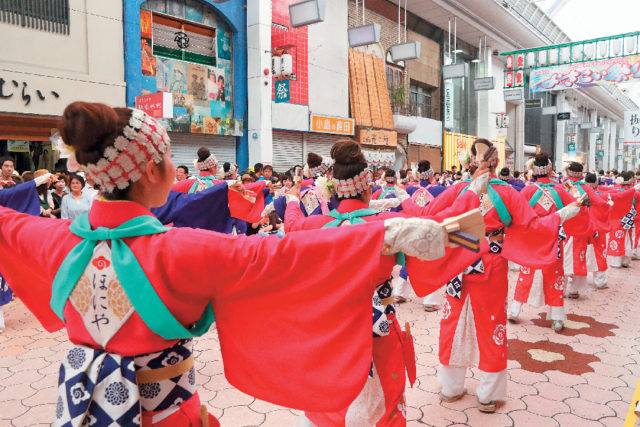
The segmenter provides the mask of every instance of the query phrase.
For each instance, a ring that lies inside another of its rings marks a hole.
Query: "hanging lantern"
[[[288,54],[289,53],[284,53],[281,57],[281,72],[282,76],[286,77],[290,77],[293,73],[293,62],[292,55]]]
[[[272,75],[276,78],[277,78],[281,77],[282,73],[282,61],[280,56],[272,56]]]

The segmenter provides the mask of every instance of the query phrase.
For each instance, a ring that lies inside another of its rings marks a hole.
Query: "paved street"
[[[425,313],[416,297],[398,308],[400,318],[411,323],[416,342],[418,380],[414,387],[407,389],[409,426],[425,425],[441,426],[458,425],[485,426],[621,426],[628,410],[630,401],[640,374],[640,344],[638,320],[640,313],[640,301],[637,290],[637,277],[640,272],[640,261],[634,261],[632,269],[609,270],[609,290],[594,291],[578,300],[568,300],[569,326],[562,334],[552,333],[545,320],[544,310],[525,306],[518,325],[509,325],[509,397],[493,416],[477,412],[475,393],[477,379],[468,378],[469,395],[454,404],[441,403],[438,398],[439,385],[435,379],[439,313]],[[55,410],[58,361],[69,345],[63,333],[47,334],[19,301],[6,306],[7,330],[0,339],[0,426],[20,426],[47,425],[53,419]],[[212,332],[196,342],[199,392],[213,414],[220,418],[223,426],[293,426],[296,412],[254,399],[232,388],[224,378],[216,333]],[[515,273],[511,273],[511,282],[515,282]]]

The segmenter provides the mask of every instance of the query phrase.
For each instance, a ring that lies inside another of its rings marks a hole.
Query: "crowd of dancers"
[[[440,398],[448,403],[464,397],[466,368],[476,367],[482,372],[477,390],[478,410],[492,414],[507,392],[507,323],[518,322],[522,304],[548,304],[553,331],[562,332],[565,318],[564,297],[578,298],[592,287],[599,291],[607,287],[606,267],[627,267],[637,248],[635,175],[624,171],[612,185],[602,184],[579,163],[571,163],[562,176],[555,173],[548,155],[539,153],[529,164],[531,180],[514,180],[507,168],[497,172],[498,155],[490,140],[476,139],[457,179],[438,180],[428,160],[419,162],[416,170],[402,176],[389,169],[376,182],[358,143],[348,138],[336,142],[328,159],[311,152],[303,169],[293,171],[292,183],[274,191],[269,181],[240,182],[234,165],[220,166],[205,146],[198,151],[197,176],[176,182],[168,134],[155,120],[141,111],[80,102],[67,106],[61,124],[58,146],[70,169],[80,168],[101,189],[89,212],[71,221],[38,217],[37,183],[25,183],[0,189],[0,273],[48,332],[65,328],[73,347],[62,359],[54,426],[98,425],[219,425],[197,396],[192,339],[206,333],[215,321],[227,380],[245,393],[280,405],[303,410],[296,426],[406,426],[405,387],[415,381],[417,370],[410,327],[401,322],[401,305],[414,293],[423,299],[426,312],[440,310],[439,368]],[[275,223],[261,236],[242,236],[247,223]],[[512,303],[508,301],[509,267],[520,269]],[[463,218],[480,220],[480,231],[467,229]],[[475,244],[461,244],[459,231],[464,236]],[[593,271],[593,287],[586,279]]]

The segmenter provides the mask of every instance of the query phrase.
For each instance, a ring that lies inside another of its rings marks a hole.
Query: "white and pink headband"
[[[552,164],[550,160],[549,160],[546,166],[538,166],[534,164],[532,164],[532,166],[533,174],[537,176],[547,175],[551,172],[552,168]]]
[[[494,167],[498,164],[499,160],[499,156],[497,148],[496,150],[493,150],[493,152],[488,160],[487,160],[490,167]],[[470,153],[470,157],[471,165],[475,166],[479,166],[482,159],[477,159],[475,155],[472,153]]]
[[[337,183],[336,190],[336,195],[341,198],[345,198],[354,197],[363,192],[367,189],[372,181],[372,172],[366,168],[364,170],[354,177],[346,179],[333,179]]]
[[[116,189],[125,190],[131,183],[140,179],[143,171],[150,160],[157,164],[161,162],[165,153],[170,145],[170,141],[165,129],[154,119],[141,110],[131,109],[131,116],[128,123],[123,129],[122,133],[116,137],[113,146],[109,146],[104,150],[103,157],[96,163],[89,163],[85,165],[79,165],[75,157],[75,151],[58,138],[56,145],[61,153],[60,157],[68,159],[68,171],[82,170],[95,181],[103,192],[109,193]]]
[[[209,154],[211,155],[206,159],[203,161],[196,161],[195,166],[198,171],[209,170],[210,170],[218,166],[218,163],[216,158],[213,154]]]
[[[329,161],[324,161],[319,165],[315,167],[309,168],[308,168],[310,176],[312,177],[316,177],[324,175],[333,165],[333,160]]]
[[[428,170],[422,172],[418,172],[418,179],[422,181],[427,180],[428,180],[434,175],[434,171],[431,166]]]
[[[567,176],[575,178],[582,178],[583,176],[583,172],[573,171],[569,169],[567,169],[566,172]]]

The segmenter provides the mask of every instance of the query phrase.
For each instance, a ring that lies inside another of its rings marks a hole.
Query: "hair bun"
[[[114,143],[115,138],[128,121],[131,113],[129,109],[123,108],[114,109],[104,104],[98,103],[75,102],[70,104],[65,108],[59,128],[63,141],[75,149],[77,159],[80,164],[95,163],[101,158],[105,148]]]
[[[314,168],[321,165],[323,160],[323,158],[319,155],[315,153],[309,152],[307,156],[307,164],[310,168]]]
[[[199,162],[203,162],[209,158],[211,154],[209,149],[208,148],[203,146],[204,147],[199,148],[197,152],[198,160]]]
[[[431,168],[430,162],[427,160],[422,160],[418,162],[418,172],[426,172],[430,170]]]
[[[534,165],[537,166],[546,166],[549,162],[549,156],[547,153],[543,152],[541,153],[540,153],[535,156]]]
[[[331,157],[334,159],[336,163],[348,165],[349,164],[366,164],[366,160],[358,143],[350,139],[343,139],[336,142],[331,149]]]

